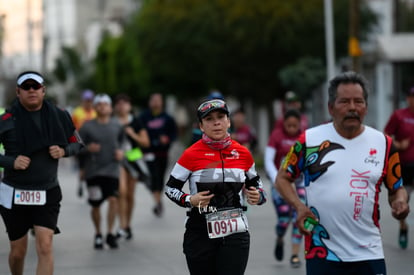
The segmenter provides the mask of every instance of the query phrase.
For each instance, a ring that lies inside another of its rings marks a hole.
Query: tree
[[[66,47],[61,47],[61,56],[55,60],[55,67],[53,71],[54,77],[60,82],[66,82],[70,77],[76,78],[80,78],[83,74],[83,67],[80,56],[74,48]]]
[[[95,72],[93,78],[94,88],[99,91],[104,91],[111,95],[122,93],[129,94],[134,102],[143,102],[143,101],[153,89],[147,86],[145,80],[146,69],[141,67],[140,56],[137,52],[138,48],[136,39],[132,36],[126,34],[120,37],[111,37],[110,35],[106,34],[97,52],[97,55],[95,59]],[[128,33],[131,26],[126,28],[125,32]]]
[[[282,0],[262,1],[240,0],[147,0],[135,17],[131,20],[118,44],[112,49],[114,41],[106,40],[96,64],[98,74],[101,80],[110,81],[109,73],[115,73],[114,81],[119,85],[122,78],[126,83],[122,83],[130,93],[139,91],[138,98],[154,91],[174,94],[180,98],[205,95],[210,88],[217,88],[227,95],[233,95],[242,100],[249,99],[259,103],[269,103],[276,97],[282,97],[285,90],[278,76],[279,71],[306,56],[318,59],[324,64],[325,52],[324,33],[323,0],[304,1],[300,0]],[[347,24],[348,0],[336,0],[334,5],[336,53],[340,56],[346,55],[348,36]],[[375,16],[365,8],[361,17],[361,31],[366,31],[375,21]],[[114,62],[110,68],[106,66],[109,62]],[[105,72],[100,71],[106,67]]]
[[[326,78],[325,68],[320,59],[309,57],[304,57],[299,59],[297,63],[285,67],[279,72],[279,77],[283,86],[290,90],[294,90],[298,95],[301,99],[305,100],[310,98],[313,92]]]
[[[83,89],[88,88],[92,88],[90,85],[90,75],[88,72],[88,64],[83,62],[82,61],[81,57],[76,48],[68,47],[61,47],[61,54],[55,61],[55,66],[53,70],[50,78],[46,77],[46,81],[52,84],[56,82],[63,85],[62,89],[65,89],[69,97],[74,96],[79,97],[79,92]]]

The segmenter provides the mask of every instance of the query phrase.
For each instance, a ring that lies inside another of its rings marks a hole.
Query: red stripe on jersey
[[[200,140],[192,146],[187,149],[186,151],[177,162],[182,166],[191,171],[196,171],[208,168],[235,168],[242,169],[246,171],[253,165],[254,161],[250,153],[247,148],[234,141],[230,146],[222,150],[214,150],[210,148]]]

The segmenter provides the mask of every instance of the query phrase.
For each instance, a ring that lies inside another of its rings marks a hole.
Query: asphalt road
[[[177,206],[165,198],[165,215],[161,218],[155,217],[152,212],[152,199],[148,190],[140,183],[137,189],[136,196],[136,206],[133,221],[133,228],[134,238],[130,241],[121,241],[119,249],[98,251],[93,249],[93,239],[94,235],[92,223],[90,219],[90,208],[87,204],[85,197],[79,198],[76,194],[77,174],[73,167],[71,160],[66,160],[61,163],[59,175],[64,196],[59,223],[62,233],[54,237],[55,274],[60,275],[126,275],[130,274],[153,275],[182,275],[188,273],[182,249],[182,240],[184,229],[185,209]],[[268,201],[266,205],[253,207],[248,210],[249,223],[251,234],[251,250],[246,275],[253,274],[269,275],[280,274],[284,275],[305,274],[304,267],[292,269],[289,264],[290,248],[288,237],[285,242],[285,258],[282,262],[278,262],[274,259],[273,252],[275,240],[274,225],[276,219],[272,203]],[[388,274],[407,275],[414,273],[414,215],[411,214],[408,221],[411,227],[409,238],[410,242],[407,250],[402,250],[398,247],[397,240],[398,222],[392,219],[384,191],[381,197],[382,206],[381,221]],[[9,274],[7,259],[9,246],[3,223],[0,223],[0,274]],[[31,236],[25,266],[25,274],[35,274],[37,257],[36,259],[34,238]],[[268,191],[269,183],[264,179]],[[414,209],[414,204],[411,202],[411,209]]]

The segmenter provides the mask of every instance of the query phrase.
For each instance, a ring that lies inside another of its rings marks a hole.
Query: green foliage
[[[117,85],[118,79],[123,74],[119,70],[120,62],[116,62],[118,57],[123,57],[119,53],[120,46],[121,42],[121,38],[113,38],[108,35],[105,35],[103,41],[98,49],[97,56],[97,60],[100,60],[99,66],[96,66],[95,77],[95,89],[101,93],[106,93],[111,94],[115,93],[118,88]]]
[[[306,100],[312,95],[312,91],[320,85],[326,78],[326,71],[324,66],[321,60],[316,58],[308,57],[303,57],[297,61],[297,63],[287,66],[279,72],[279,76],[284,87],[285,87],[289,90],[293,90],[298,94],[300,98]]]
[[[324,62],[325,56],[323,0],[277,0],[267,1],[233,0],[146,0],[138,14],[126,26],[124,34],[121,38],[106,38],[101,46],[95,63],[96,69],[95,81],[100,89],[106,89],[108,93],[125,92],[137,99],[142,99],[152,92],[172,93],[181,98],[204,96],[210,88],[217,88],[227,95],[237,96],[241,100],[251,99],[257,102],[269,102],[276,97],[282,97],[286,88],[278,78],[279,72],[285,68],[297,63],[307,69],[306,63],[301,65],[301,58],[307,56]],[[334,5],[336,52],[339,57],[347,54],[348,29],[348,0],[335,0]],[[362,33],[374,22],[375,16],[364,10],[365,15],[361,17]]]
[[[113,95],[120,93],[124,93],[129,94],[134,102],[140,102],[144,105],[143,99],[148,95],[142,87],[149,87],[145,85],[146,71],[141,65],[140,58],[138,51],[137,41],[134,37],[129,35],[127,27],[125,35],[118,37],[112,37],[108,35],[105,35],[103,41],[98,49],[97,55],[95,59],[95,72],[93,80],[94,85],[93,86],[97,91],[106,93]],[[147,91],[151,91],[149,88]]]
[[[74,86],[70,87],[74,90],[69,92],[77,92],[87,87],[91,87],[90,78],[89,74],[87,72],[87,64],[84,64],[78,52],[75,48],[67,47],[62,47],[61,52],[61,56],[55,60],[55,66],[52,75],[51,79],[46,80],[52,82],[57,81],[63,83],[72,82],[69,84]]]
[[[396,4],[396,31],[399,32],[413,32],[414,30],[414,7],[411,2],[404,0],[398,0]]]
[[[53,74],[58,81],[62,82],[66,82],[69,77],[73,76],[75,77],[81,75],[83,70],[83,66],[81,62],[80,56],[74,48],[66,47],[62,47],[61,50],[62,54],[59,58],[55,60],[55,68]]]
[[[172,91],[182,97],[195,93],[201,95],[211,88],[216,87],[225,93],[243,98],[254,97],[260,99],[259,95],[263,95],[265,99],[275,98],[269,91],[275,91],[278,84],[276,73],[281,66],[290,62],[287,50],[302,52],[313,51],[323,45],[323,39],[319,47],[304,49],[300,43],[295,44],[291,43],[299,35],[306,36],[309,29],[304,32],[302,22],[304,16],[295,16],[295,2],[301,11],[311,7],[311,14],[315,11],[312,4],[301,1],[270,1],[222,0],[200,1],[192,0],[178,0],[176,1],[148,1],[137,18],[137,38],[140,42],[139,51],[142,56],[142,60],[149,72],[149,85],[157,90],[163,90]],[[309,18],[315,17],[310,14]]]

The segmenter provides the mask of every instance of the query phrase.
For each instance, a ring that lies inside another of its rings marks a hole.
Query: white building
[[[403,107],[405,104],[405,97],[406,89],[401,82],[400,67],[402,63],[408,64],[414,62],[414,29],[409,32],[398,32],[397,21],[399,17],[397,7],[398,3],[405,3],[406,5],[414,7],[414,0],[368,0],[367,2],[371,8],[379,17],[378,26],[370,36],[370,42],[364,45],[365,51],[371,53],[362,59],[371,70],[372,95],[370,95],[369,106],[370,111],[369,120],[371,124],[381,130],[383,129],[391,114],[394,109]],[[412,84],[414,86],[414,78]]]
[[[120,23],[128,18],[139,6],[140,0],[12,0],[0,0],[0,13],[4,27],[3,55],[0,60],[0,80],[7,78],[13,79],[22,70],[32,69],[47,73],[54,69],[55,61],[61,54],[61,47],[75,48],[86,62],[94,57],[101,38],[102,30],[108,30],[115,35],[121,33]],[[65,92],[55,93],[60,104],[66,104]],[[0,105],[3,105],[4,97],[4,88],[0,87]],[[66,91],[64,87],[50,87],[49,91]]]
[[[60,56],[60,50],[62,46],[71,47],[78,49],[83,58],[89,59],[94,57],[101,38],[101,34],[104,29],[109,29],[112,33],[116,33],[120,31],[119,23],[129,17],[137,8],[137,1],[131,0],[43,0],[43,5],[44,17],[43,21],[44,61],[44,67],[47,71],[53,69],[55,59]]]
[[[138,7],[138,1],[134,0],[43,0],[43,9],[44,13],[43,26],[43,54],[42,71],[51,71],[55,66],[56,59],[61,57],[61,47],[67,47],[76,49],[85,63],[91,60],[96,54],[97,47],[100,43],[103,31],[108,31],[114,35],[120,35],[122,31],[122,24]],[[66,105],[66,95],[71,86],[70,78],[66,83],[54,85],[54,91],[65,91],[54,94],[61,104]]]

